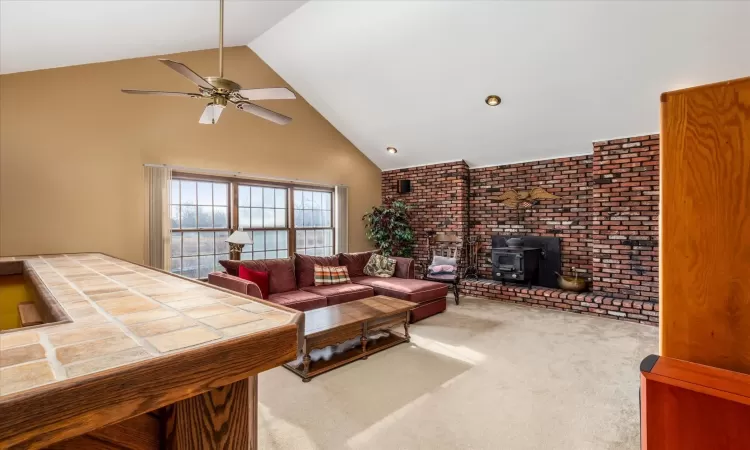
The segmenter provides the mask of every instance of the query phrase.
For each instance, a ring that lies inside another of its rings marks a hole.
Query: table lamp
[[[226,241],[229,245],[230,255],[230,260],[240,260],[243,247],[247,244],[253,244],[252,238],[249,232],[241,230],[237,230],[230,235]]]

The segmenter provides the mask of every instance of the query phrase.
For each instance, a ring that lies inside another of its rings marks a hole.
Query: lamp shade
[[[250,233],[246,231],[239,230],[234,232],[227,238],[226,242],[233,244],[254,244]]]

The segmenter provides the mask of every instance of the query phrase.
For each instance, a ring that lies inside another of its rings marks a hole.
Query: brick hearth
[[[426,231],[448,231],[479,236],[483,245],[483,254],[489,254],[492,234],[521,234],[561,237],[562,270],[569,274],[573,268],[591,281],[591,293],[577,294],[553,289],[506,286],[490,281],[464,281],[464,293],[477,296],[606,317],[652,324],[658,323],[658,193],[659,135],[647,135],[594,142],[592,155],[471,169],[462,161],[382,172],[382,196],[400,199],[413,206],[413,225],[418,236],[415,257],[419,262],[426,262]],[[518,223],[514,212],[488,197],[502,194],[509,189],[525,190],[538,185],[561,198],[555,201],[542,201]],[[397,194],[397,180],[411,179],[413,191],[408,194]],[[491,267],[481,254],[480,276],[491,277]]]

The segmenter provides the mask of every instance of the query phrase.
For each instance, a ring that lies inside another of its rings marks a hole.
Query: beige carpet
[[[282,367],[260,375],[259,446],[263,450],[300,449],[545,449],[633,449],[639,449],[638,410],[638,366],[642,358],[657,351],[658,328],[600,318],[537,309],[466,297],[459,307],[449,302],[449,310],[412,326],[412,341],[320,376],[307,383]]]

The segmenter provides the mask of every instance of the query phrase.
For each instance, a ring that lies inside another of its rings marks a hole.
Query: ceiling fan
[[[223,34],[224,0],[220,0],[219,37],[219,77],[202,77],[183,64],[178,62],[166,59],[158,59],[165,65],[196,84],[199,92],[195,93],[122,89],[122,92],[129,94],[175,96],[210,100],[199,120],[200,124],[215,124],[228,103],[234,104],[237,109],[250,113],[283,126],[293,119],[250,102],[250,100],[272,100],[295,99],[295,94],[287,88],[272,88],[244,89],[238,84],[230,80],[223,78]]]

